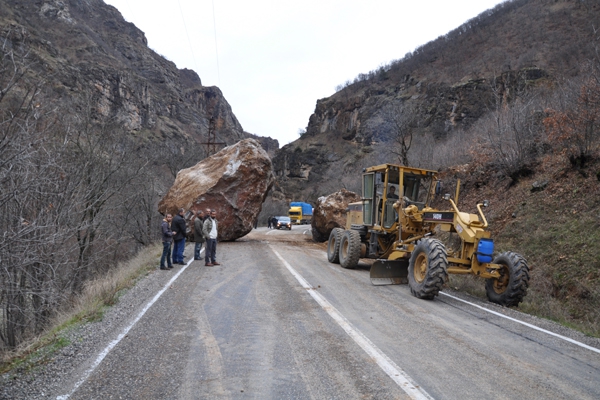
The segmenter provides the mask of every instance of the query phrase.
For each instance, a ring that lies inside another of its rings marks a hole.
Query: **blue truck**
[[[290,202],[290,208],[288,214],[290,218],[294,224],[310,224],[311,222],[313,212],[313,208],[311,204],[303,202]]]

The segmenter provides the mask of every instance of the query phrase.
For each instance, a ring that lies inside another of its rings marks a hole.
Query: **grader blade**
[[[371,265],[370,274],[371,283],[377,286],[382,285],[403,284],[408,283],[408,260],[392,260],[378,259]]]

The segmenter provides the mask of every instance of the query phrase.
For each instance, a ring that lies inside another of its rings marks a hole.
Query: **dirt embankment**
[[[541,160],[530,176],[521,178],[516,182],[500,178],[494,170],[468,165],[444,171],[442,175],[445,185],[445,192],[454,193],[456,179],[461,179],[460,208],[474,213],[476,201],[490,199],[490,207],[485,210],[496,245],[496,251],[512,251],[520,253],[527,259],[531,272],[529,291],[519,309],[575,327],[590,335],[600,336],[600,244],[600,161],[595,161],[582,170],[573,169],[564,157],[553,155]],[[469,277],[452,276],[449,284],[485,297],[482,284]]]

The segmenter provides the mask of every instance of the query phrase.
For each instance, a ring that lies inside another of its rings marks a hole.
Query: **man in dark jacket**
[[[196,216],[194,222],[194,235],[195,245],[194,260],[201,260],[200,255],[201,249],[204,242],[205,241],[202,230],[203,230],[204,214],[201,210],[196,212]]]
[[[167,214],[163,220],[161,224],[161,228],[163,247],[163,251],[160,262],[160,270],[166,270],[169,268],[173,268],[171,261],[171,247],[173,235],[176,233],[171,230],[171,224],[172,218],[171,214]],[[165,266],[165,261],[168,263],[168,267]]]
[[[184,257],[183,255],[185,247],[186,229],[186,222],[184,218],[184,209],[180,208],[177,215],[173,218],[172,225],[172,229],[175,233],[173,238],[174,240],[173,255],[172,253],[173,264],[177,264],[184,265]]]

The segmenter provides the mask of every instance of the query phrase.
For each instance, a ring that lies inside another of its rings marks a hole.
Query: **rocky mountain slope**
[[[271,153],[279,147],[276,140],[260,138],[245,132],[218,87],[203,87],[200,77],[193,71],[181,69],[149,48],[144,33],[123,19],[119,11],[100,0],[0,0],[0,216],[0,310],[0,354],[4,354],[48,329],[57,313],[74,303],[90,282],[120,268],[120,264],[158,240],[162,218],[157,209],[158,201],[172,184],[178,172],[199,162],[212,152],[203,143],[208,141],[209,131],[214,132],[216,141],[229,145],[247,138],[255,138]]]
[[[505,2],[391,64],[347,82],[331,97],[318,100],[305,132],[298,140],[283,147],[274,158],[274,166],[278,179],[273,202],[299,201],[316,202],[317,198],[344,188],[361,193],[361,169],[383,163],[405,163],[411,166],[441,170],[444,192],[453,193],[458,179],[462,181],[459,205],[465,211],[474,212],[476,201],[489,198],[492,205],[487,212],[498,252],[513,251],[523,254],[529,263],[531,274],[529,292],[519,309],[575,327],[589,334],[600,336],[600,248],[597,244],[600,219],[598,196],[600,189],[600,48],[600,3],[570,0],[516,0]],[[481,280],[453,275],[447,285],[485,297]]]
[[[600,23],[600,5],[596,2],[568,0],[516,0],[504,2],[445,35],[416,49],[399,60],[370,73],[361,74],[352,82],[347,82],[331,97],[318,100],[314,112],[310,117],[306,131],[299,139],[283,147],[274,159],[275,169],[282,189],[281,198],[314,202],[318,196],[330,193],[342,187],[356,190],[356,175],[366,165],[400,161],[396,153],[398,124],[407,123],[414,133],[412,147],[408,154],[410,165],[437,168],[468,162],[471,158],[467,150],[474,145],[476,136],[471,129],[489,111],[509,104],[522,94],[555,87],[557,81],[579,75],[588,60],[594,57],[597,44],[596,30]],[[338,182],[338,187],[329,187],[332,179]],[[407,118],[411,114],[416,114],[416,119]]]
[[[232,144],[249,136],[259,140],[272,151],[278,148],[277,141],[266,138],[260,138],[245,132],[219,88],[203,86],[200,78],[193,70],[181,69],[149,48],[144,33],[123,18],[118,10],[100,0],[0,0],[0,35],[8,40],[3,45],[25,52],[30,78],[42,83],[52,101],[67,107],[89,103],[99,115],[125,127],[127,131],[143,139],[163,141],[178,149],[189,144],[206,142],[211,123],[218,141]]]

